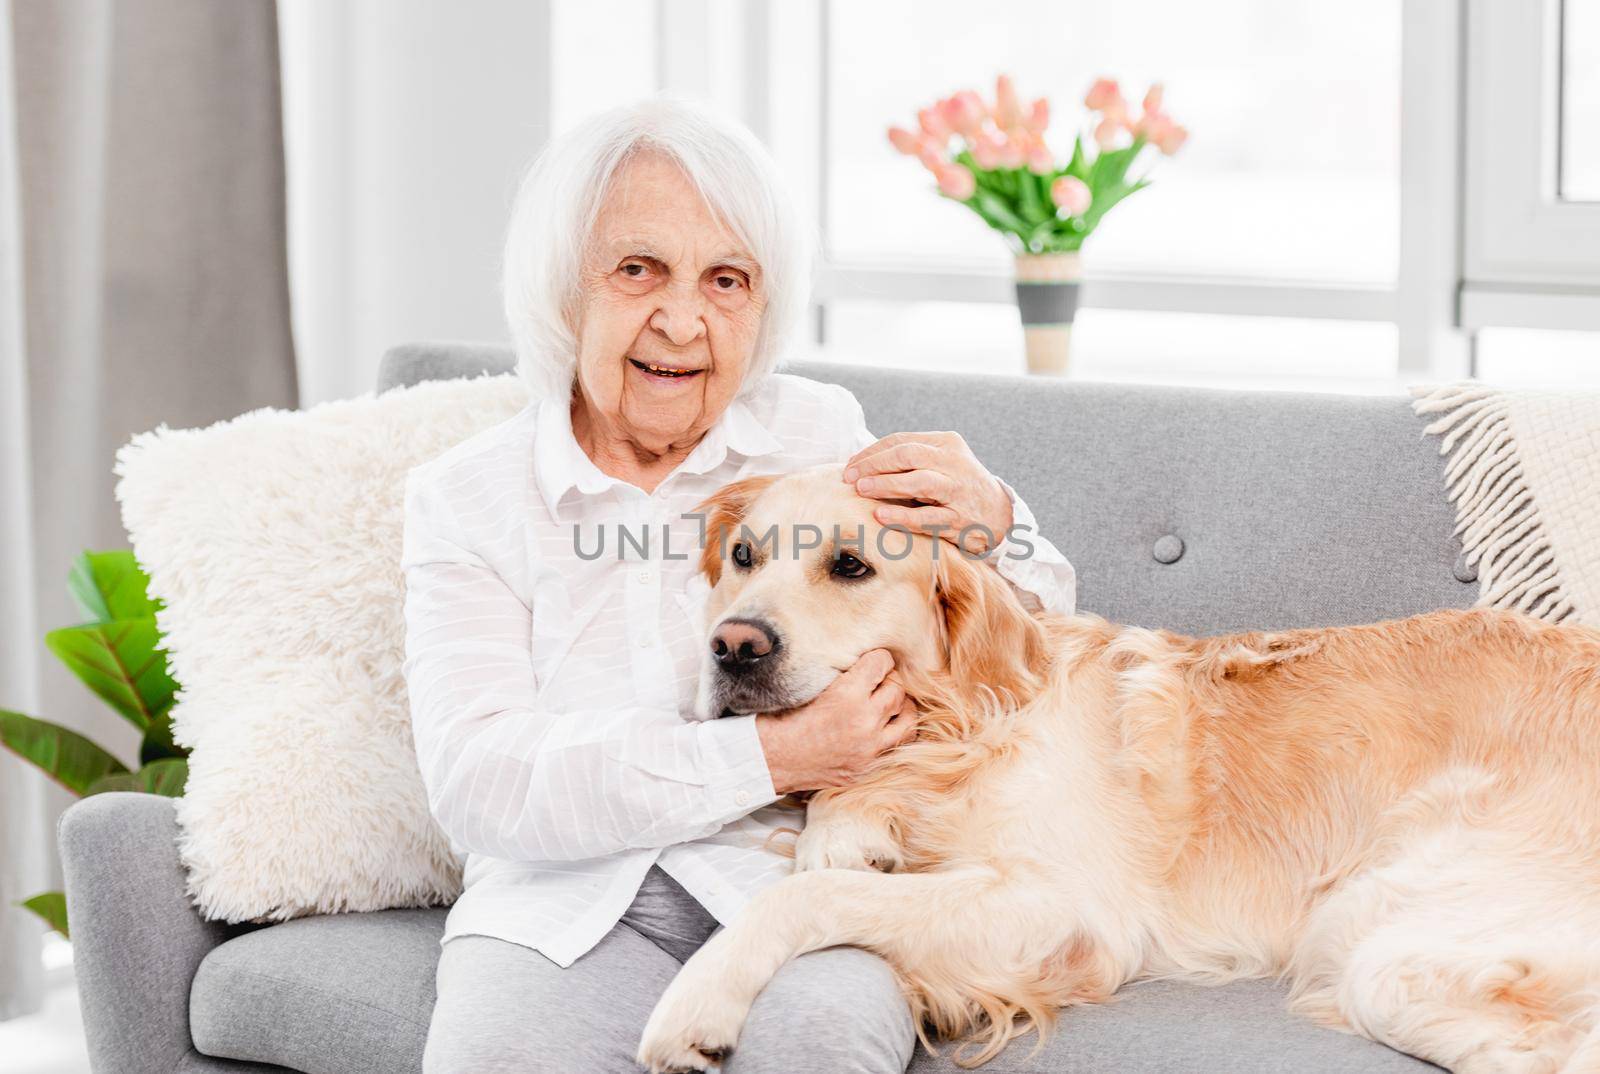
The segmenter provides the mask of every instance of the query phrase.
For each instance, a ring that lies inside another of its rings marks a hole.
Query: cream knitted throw
[[[1413,389],[1413,409],[1421,416],[1436,416],[1425,431],[1441,438],[1440,453],[1448,456],[1446,481],[1467,563],[1476,567],[1481,587],[1477,606],[1517,609],[1547,620],[1600,626],[1600,392],[1505,390],[1471,383]]]

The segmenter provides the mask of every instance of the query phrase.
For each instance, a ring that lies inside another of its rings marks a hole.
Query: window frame
[[[1466,135],[1466,205],[1469,221],[1464,268],[1468,287],[1512,287],[1536,291],[1554,288],[1588,288],[1600,291],[1600,202],[1566,201],[1559,196],[1562,0],[1528,0],[1514,5],[1492,0],[1470,0],[1468,50],[1470,61],[1466,90],[1470,122]],[[1526,115],[1538,116],[1537,123],[1524,122]]]
[[[1514,5],[1492,0],[1468,0],[1466,105],[1471,119],[1465,134],[1465,190],[1466,228],[1461,319],[1466,328],[1498,326],[1600,330],[1600,202],[1565,201],[1559,195],[1562,0],[1532,0]]]

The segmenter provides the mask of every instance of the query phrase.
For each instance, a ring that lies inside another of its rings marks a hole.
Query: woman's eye
[[[872,568],[851,553],[841,552],[835,558],[832,565],[831,572],[834,576],[849,579],[858,579],[863,578],[873,573]]]
[[[743,569],[751,568],[753,561],[752,550],[747,542],[738,542],[732,547],[731,557],[735,565]]]
[[[647,271],[646,265],[636,262],[630,262],[623,265],[621,270],[626,275],[632,278],[637,278],[644,275]]]
[[[732,291],[737,289],[743,285],[743,279],[737,276],[726,274],[715,276],[714,282],[717,289],[725,291]]]

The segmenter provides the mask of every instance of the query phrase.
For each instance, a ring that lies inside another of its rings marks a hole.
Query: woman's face
[[[599,212],[584,266],[578,320],[578,382],[589,419],[654,454],[691,447],[718,418],[739,389],[760,329],[765,297],[759,266],[733,235],[714,217],[680,167],[660,154],[642,153],[618,171]]]

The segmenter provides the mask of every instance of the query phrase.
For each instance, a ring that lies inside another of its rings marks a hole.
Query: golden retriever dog
[[[706,555],[711,625],[735,618],[764,624],[776,640],[770,667],[749,681],[723,682],[709,672],[705,713],[775,711],[804,702],[867,649],[885,646],[921,712],[918,734],[849,787],[815,794],[796,846],[795,873],[765,891],[686,963],[653,1012],[637,1055],[653,1071],[707,1070],[734,1047],[751,1003],[786,959],[835,944],[869,948],[892,964],[919,1021],[942,1037],[969,1037],[961,1061],[979,1065],[1029,1028],[1045,1033],[1060,1007],[1106,1000],[1126,982],[1156,976],[1210,983],[1277,975],[1289,982],[1293,1010],[1459,1072],[1600,1072],[1600,632],[1494,611],[1442,611],[1375,625],[1194,638],[1078,617],[1030,616],[992,566],[967,559],[950,545],[879,528],[835,466],[730,485],[711,502]]]

